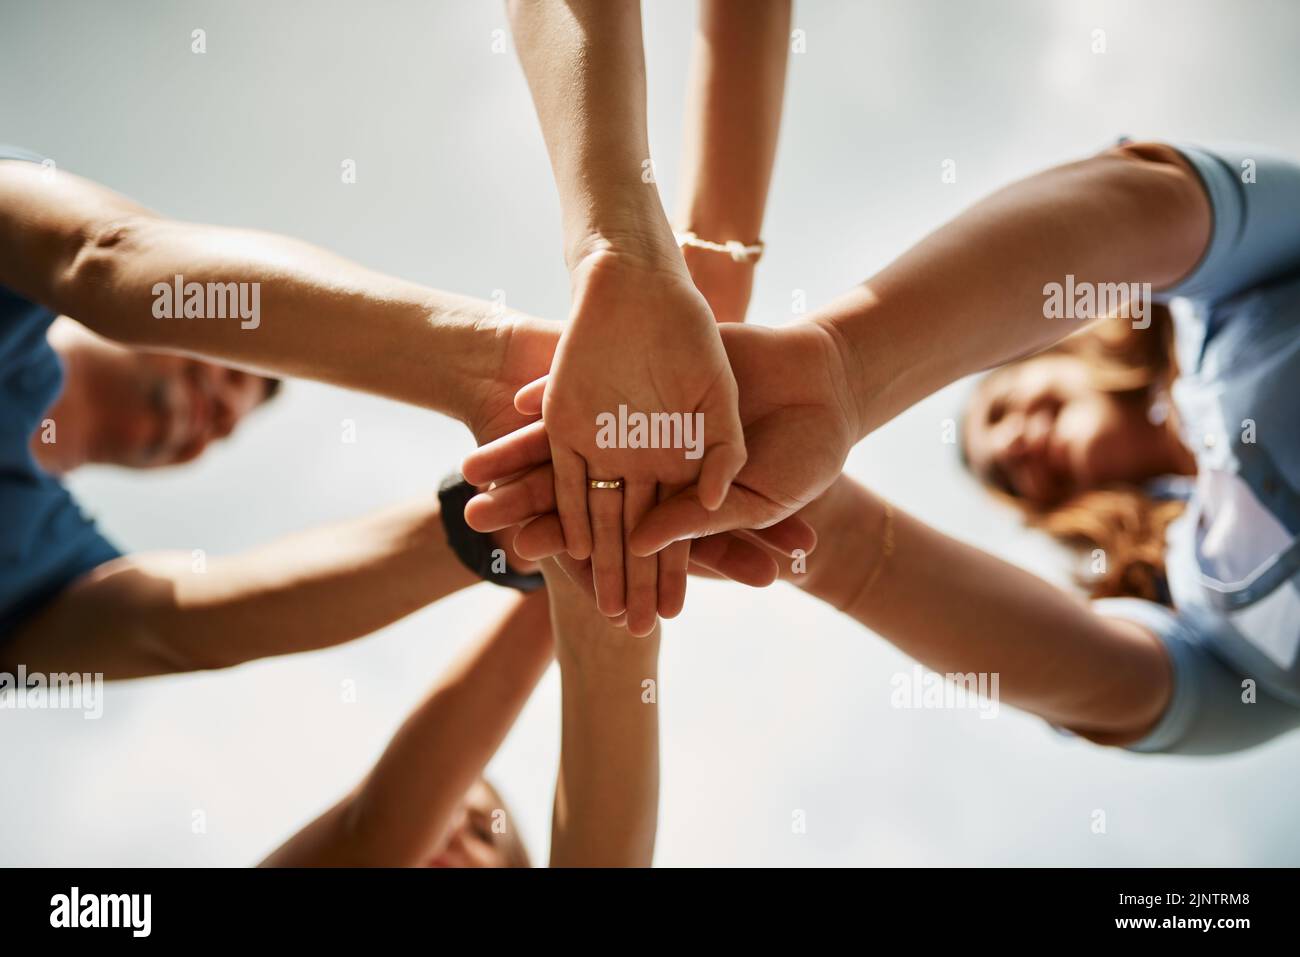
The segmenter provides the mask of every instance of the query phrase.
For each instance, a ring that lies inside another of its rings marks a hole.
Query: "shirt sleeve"
[[[1173,672],[1173,691],[1164,715],[1145,737],[1127,747],[1133,752],[1190,755],[1224,754],[1244,750],[1300,726],[1300,709],[1268,693],[1255,681],[1252,694],[1247,694],[1246,677],[1230,666],[1213,652],[1209,643],[1208,624],[1152,602],[1128,597],[1093,601],[1093,609],[1100,614],[1130,621],[1148,628],[1160,639],[1170,656]]]
[[[1160,291],[1162,297],[1180,297],[1215,303],[1270,280],[1300,270],[1300,165],[1269,150],[1244,147],[1205,148],[1191,145],[1173,144],[1195,169],[1209,197],[1213,218],[1211,239],[1204,255],[1193,271],[1170,289]]]
[[[41,164],[47,159],[41,154],[16,145],[0,143],[0,160],[14,160],[31,162]]]

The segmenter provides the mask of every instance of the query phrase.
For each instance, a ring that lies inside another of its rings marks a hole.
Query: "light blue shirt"
[[[1167,646],[1174,668],[1174,694],[1162,721],[1132,750],[1192,754],[1220,753],[1252,747],[1300,724],[1300,165],[1255,148],[1209,149],[1179,146],[1204,183],[1213,211],[1212,236],[1206,253],[1191,274],[1161,296],[1172,300],[1180,375],[1172,390],[1184,441],[1196,456],[1198,475],[1186,512],[1168,530],[1166,560],[1173,609],[1135,599],[1109,599],[1093,604],[1099,612],[1136,621],[1153,630]]]

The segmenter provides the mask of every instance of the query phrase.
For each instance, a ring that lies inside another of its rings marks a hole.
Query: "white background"
[[[500,2],[2,2],[0,6],[0,140],[25,145],[174,217],[289,232],[388,272],[485,299],[502,289],[509,307],[561,319],[568,307],[555,190],[514,48],[492,53],[493,31],[507,29]],[[889,678],[911,664],[880,639],[783,585],[761,592],[695,581],[683,617],[666,628],[662,667],[663,793],[658,862],[665,865],[742,864],[1300,864],[1295,808],[1300,735],[1224,760],[1138,757],[1064,739],[1025,715],[891,709]],[[1019,175],[1096,150],[1122,134],[1179,140],[1263,142],[1299,155],[1300,5],[1284,2],[807,2],[795,10],[808,52],[791,57],[786,112],[752,320],[790,322],[793,290],[804,290],[812,309],[861,280],[964,205]],[[252,864],[356,781],[436,675],[502,602],[502,593],[484,584],[344,648],[205,675],[113,686],[101,722],[61,713],[0,713],[0,864]],[[433,414],[315,385],[298,383],[200,463],[161,475],[88,470],[73,487],[110,536],[127,549],[203,548],[216,555],[430,491],[472,445],[463,427]],[[1065,582],[1065,559],[974,487],[939,434],[965,391],[960,384],[919,406],[857,447],[848,471],[936,526]],[[551,672],[490,770],[543,860],[558,739],[558,680]],[[693,4],[658,0],[645,6],[652,145],[663,195],[672,208]],[[192,29],[207,30],[207,54],[190,52]],[[340,163],[356,160],[358,183],[340,183]],[[957,161],[957,183],[940,183],[943,160]],[[343,680],[356,681],[359,703],[341,703]],[[342,419],[356,420],[357,444],[342,443]],[[1106,30],[1107,52],[1092,53],[1093,29]],[[191,833],[193,811],[206,813],[207,834]],[[1106,834],[1091,831],[1095,809],[1106,811]],[[807,833],[791,833],[794,811],[806,813]]]

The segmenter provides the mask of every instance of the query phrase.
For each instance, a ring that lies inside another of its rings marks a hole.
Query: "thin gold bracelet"
[[[869,592],[884,569],[887,561],[893,555],[895,548],[894,523],[894,509],[890,503],[884,502],[884,527],[882,531],[882,547],[874,566],[866,582],[858,595],[865,595]]]
[[[700,249],[728,254],[737,263],[755,263],[760,259],[765,249],[765,244],[760,240],[748,245],[738,240],[730,240],[720,243],[701,239],[692,230],[674,233],[678,245],[683,248],[688,246]]]

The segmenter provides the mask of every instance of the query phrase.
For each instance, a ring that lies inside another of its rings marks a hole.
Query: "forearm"
[[[266,372],[313,379],[423,406],[464,420],[467,400],[488,380],[497,343],[475,331],[491,320],[489,305],[374,273],[297,240],[265,233],[159,220],[132,221],[111,248],[90,247],[79,256],[67,282],[60,286],[60,310],[105,335],[139,347],[182,351]],[[178,274],[185,284],[244,283],[257,291],[260,315],[254,320],[157,318],[153,310],[163,286],[173,289]]]
[[[362,785],[340,804],[297,834],[266,860],[272,866],[336,865],[417,866],[428,862],[453,823],[461,801],[497,751],[551,661],[553,652],[546,593],[538,592],[514,602],[489,633],[440,679],[436,688],[406,720]]]
[[[564,223],[566,261],[572,269],[587,255],[609,245],[632,244],[649,247],[671,265],[673,240],[652,173],[646,125],[646,81],[639,0],[509,0],[508,10],[519,58],[530,87],[558,187]]]
[[[115,679],[233,666],[254,659],[328,647],[372,633],[445,596],[478,581],[447,547],[436,500],[429,498],[349,522],[295,535],[234,556],[216,557],[175,552],[129,556],[101,566],[65,590],[6,645],[6,656],[45,671],[90,671]]]
[[[837,607],[939,674],[997,674],[999,700],[1109,744],[1136,739],[1163,714],[1170,691],[1170,665],[1159,641],[1143,628],[1097,615],[1083,601],[1025,571],[942,534],[898,510],[887,521],[883,502],[858,484],[842,479],[834,489],[837,499],[823,522],[828,531],[809,561],[807,575],[786,575],[811,593]],[[885,540],[892,541],[892,554],[886,554]]]
[[[261,232],[178,222],[163,218],[95,184],[63,172],[51,179],[30,163],[0,163],[0,283],[115,340],[145,348],[182,351],[270,373],[306,377],[410,402],[461,418],[498,366],[502,344],[490,332],[495,325],[488,304],[439,292],[376,273],[300,241]],[[200,284],[203,317],[184,318],[190,283]],[[251,315],[234,315],[226,284],[244,284],[235,294]],[[221,295],[208,296],[209,284],[222,284]],[[217,313],[226,319],[207,315],[209,301]],[[183,296],[174,295],[179,275]]]
[[[553,617],[562,682],[562,741],[552,829],[551,866],[650,866],[653,856],[658,808],[658,736],[657,691],[658,627],[646,638],[633,638],[626,630],[609,624],[567,580],[563,583],[565,607],[559,607],[562,598],[553,594]],[[561,572],[547,572],[553,593]]]
[[[682,184],[676,219],[677,227],[712,242],[736,241],[747,245],[760,240],[781,118],[792,4],[789,0],[704,0],[700,7],[686,113]],[[681,250],[692,277],[719,322],[743,321],[749,304],[756,264],[752,259],[736,260],[728,254],[687,245]]]
[[[1113,150],[1088,160],[1048,170],[996,192],[926,238],[870,280],[814,317],[842,339],[863,436],[933,391],[965,375],[1038,351],[1081,327],[1079,321],[1045,317],[1046,284],[1065,284],[1071,274],[1076,283],[1150,283],[1155,291],[1168,286],[1190,271],[1209,242],[1210,206],[1196,174],[1172,147],[1145,145]]]
[[[792,0],[702,0],[692,62],[686,117],[681,200],[678,206],[678,225],[716,242],[733,239],[748,243],[760,237],[782,113]]]

